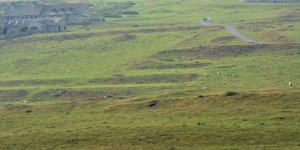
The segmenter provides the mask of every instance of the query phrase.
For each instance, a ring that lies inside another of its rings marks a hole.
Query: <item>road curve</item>
[[[246,42],[253,43],[258,43],[258,42],[251,39],[243,35],[235,29],[235,27],[227,25],[224,25],[225,30],[229,33],[235,36],[240,38],[242,40]],[[197,22],[197,24],[204,26],[211,26],[212,24],[208,22]]]
[[[235,27],[227,25],[224,25],[225,28],[227,32],[235,36],[240,38],[242,40],[246,42],[253,43],[257,43],[257,41],[255,41],[243,35],[236,30]]]

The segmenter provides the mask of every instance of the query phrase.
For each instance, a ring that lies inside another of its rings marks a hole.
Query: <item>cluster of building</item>
[[[16,34],[24,32],[65,32],[67,29],[67,25],[74,24],[83,24],[87,23],[92,20],[91,15],[91,11],[86,3],[65,3],[53,4],[55,3],[43,4],[34,3],[30,4],[16,4],[12,3],[7,7],[2,16],[2,32],[5,34]]]

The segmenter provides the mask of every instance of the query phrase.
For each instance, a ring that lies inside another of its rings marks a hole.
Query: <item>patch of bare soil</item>
[[[23,112],[28,112],[29,114],[30,110],[30,106],[26,105],[11,104],[5,104],[4,107],[6,110],[13,111],[17,110],[18,111],[23,110],[27,110]],[[31,111],[32,113],[32,110]]]
[[[277,30],[280,31],[288,31],[296,29],[294,27],[294,25],[290,24],[292,25],[289,25],[282,27],[279,29]]]
[[[117,42],[126,41],[131,40],[136,38],[136,35],[131,35],[133,34],[124,33],[126,34],[122,34],[115,37],[111,39],[112,41]]]
[[[243,29],[246,30],[253,32],[258,32],[263,31],[261,30],[267,26],[269,22],[250,22],[252,23],[248,23],[243,26],[240,26],[239,29]]]
[[[101,91],[87,91],[81,90],[83,91],[67,91],[64,93],[60,95],[59,96],[65,100],[86,99],[102,99],[106,96],[105,92]]]
[[[162,75],[154,75],[136,76],[132,76],[116,75],[110,78],[94,79],[90,80],[89,83],[109,84],[136,84],[155,83],[170,83],[189,82],[195,80],[198,76],[198,74],[164,74]]]
[[[144,60],[140,62],[135,64],[130,68],[134,69],[141,70],[143,69],[147,69],[150,65],[154,63],[154,61],[152,60]]]
[[[172,69],[189,68],[195,68],[207,66],[211,63],[198,63],[200,62],[194,63],[183,63],[171,64],[167,64],[152,62],[146,62],[142,61],[142,62],[136,64],[131,68],[134,69],[140,70],[147,69]]]
[[[281,16],[276,19],[277,21],[290,22],[299,22],[300,20],[300,16],[299,15],[300,13],[294,12],[292,13],[291,13]]]
[[[190,58],[196,59],[210,57],[235,56],[250,53],[257,51],[269,50],[270,51],[278,51],[285,50],[300,49],[300,44],[298,43],[285,43],[281,44],[261,44],[241,45],[211,46],[201,46],[193,48],[188,49],[176,50],[162,51],[153,56],[154,57],[158,59],[161,58],[172,58],[180,56],[192,57]]]
[[[41,85],[53,85],[62,84],[66,84],[71,82],[70,80],[62,79],[54,79],[52,80],[20,80],[6,81],[0,82],[0,86],[24,86]]]
[[[28,95],[28,91],[22,90],[11,90],[9,91],[0,91],[0,102],[3,101],[14,101],[19,99]]]
[[[78,39],[87,38],[97,36],[103,36],[104,34],[115,35],[125,34],[144,33],[152,33],[159,32],[176,31],[181,30],[179,31],[192,30],[197,30],[202,28],[204,27],[198,26],[173,26],[169,27],[162,27],[156,28],[142,29],[128,30],[124,31],[124,30],[105,31],[85,33],[76,33],[60,35],[53,35],[42,37],[23,37],[7,38],[0,38],[0,41],[5,40],[6,41],[0,44],[3,46],[11,44],[21,44],[31,42],[35,42],[40,41],[38,42],[45,41],[60,41]],[[212,27],[208,27],[206,28],[210,28]]]
[[[103,91],[91,90],[82,90],[78,91],[70,90],[64,90],[58,89],[56,90],[52,90],[39,92],[34,94],[30,99],[32,101],[54,100],[95,100],[99,100],[107,98],[111,98],[115,96],[117,94],[113,93],[108,93]],[[119,95],[121,95],[120,93]]]
[[[192,36],[188,37],[187,37],[173,45],[172,48],[175,48],[185,44],[186,43],[190,42],[188,41],[192,41],[192,40],[197,38],[200,37],[200,34],[198,33]]]
[[[279,34],[275,32],[270,32],[266,34],[267,43],[268,42],[272,42],[270,43],[275,42],[295,42],[295,40],[287,37],[288,36],[284,36]]]
[[[222,37],[218,37],[212,40],[210,41],[214,43],[222,44],[232,41],[237,37],[234,36],[220,36]]]

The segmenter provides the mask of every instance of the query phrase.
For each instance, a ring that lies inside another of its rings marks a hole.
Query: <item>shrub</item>
[[[205,123],[202,123],[199,121],[198,120],[197,125],[205,125]]]
[[[28,27],[24,26],[20,28],[20,32],[24,32],[28,31]]]
[[[33,110],[27,110],[24,112],[29,113],[33,112],[31,111]]]
[[[202,95],[198,95],[199,100],[200,99],[204,98],[204,96]]]
[[[38,27],[34,26],[29,29],[31,30],[38,30]]]
[[[134,15],[138,15],[140,13],[133,11],[123,11],[122,14]]]
[[[238,93],[233,91],[229,91],[224,94],[227,96],[233,96],[238,94]]]

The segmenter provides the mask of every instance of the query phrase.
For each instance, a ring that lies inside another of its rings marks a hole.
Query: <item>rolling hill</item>
[[[235,0],[170,0],[160,1],[132,0],[132,7],[124,9],[113,9],[111,1],[88,0],[94,16],[107,15],[106,22],[87,25],[74,25],[68,27],[69,32],[61,33],[38,34],[8,39],[1,35],[0,46],[0,149],[299,149],[300,73],[300,3],[246,3]],[[248,43],[228,32],[225,26],[232,26],[241,34],[258,42]],[[203,17],[209,17],[213,20],[208,25],[201,23]],[[124,5],[127,1],[120,0],[113,2],[114,7]],[[288,86],[289,81],[294,86]]]

